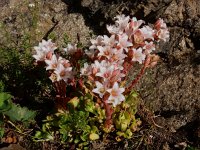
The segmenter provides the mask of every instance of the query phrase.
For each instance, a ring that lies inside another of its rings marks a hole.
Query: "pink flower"
[[[132,29],[134,33],[144,22],[143,20],[138,20],[136,19],[138,18],[134,17],[131,19],[130,26]]]
[[[125,98],[123,94],[122,93],[126,90],[123,88],[119,88],[119,86],[117,82],[115,82],[112,88],[107,90],[107,93],[108,91],[110,95],[107,101],[107,103],[111,103],[114,107],[121,103],[121,102],[125,100]]]
[[[166,23],[164,23],[163,19],[159,18],[159,19],[154,25],[155,30],[156,28],[156,35],[158,39],[159,40],[157,41],[162,40],[165,42],[169,39],[169,32],[167,28]]]
[[[154,27],[156,30],[165,29],[167,28],[166,23],[164,23],[164,20],[160,18],[159,18],[154,25]]]
[[[130,22],[128,26],[126,27],[125,32],[128,36],[130,38],[138,29],[141,25],[141,24],[145,22],[142,20],[137,20],[136,17],[133,17]]]
[[[137,48],[139,49],[132,49],[133,51],[133,56],[132,61],[138,61],[141,65],[142,63],[145,59],[146,55],[142,53],[142,48]]]
[[[63,58],[58,61],[66,68],[70,67],[71,65],[69,62],[69,60],[67,60]]]

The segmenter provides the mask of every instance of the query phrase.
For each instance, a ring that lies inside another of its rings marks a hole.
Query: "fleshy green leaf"
[[[0,112],[3,112],[9,110],[11,108],[11,104],[10,100],[12,96],[10,94],[2,92],[1,94],[0,92]]]
[[[36,112],[29,110],[25,107],[21,107],[18,105],[12,104],[12,105],[11,109],[3,113],[6,115],[12,120],[10,121],[23,121],[21,122],[29,121],[33,120],[36,115]]]
[[[95,140],[99,139],[99,135],[95,133],[91,133],[89,136],[90,141],[91,140]]]
[[[0,127],[0,138],[2,138],[4,134],[4,129]]]

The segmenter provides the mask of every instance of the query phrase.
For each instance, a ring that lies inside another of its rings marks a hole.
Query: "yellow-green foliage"
[[[63,110],[49,116],[43,121],[43,125],[41,130],[36,132],[34,139],[36,141],[50,141],[55,139],[56,135],[60,135],[62,139],[60,139],[62,143],[72,143],[77,145],[77,147],[82,148],[89,144],[89,141],[101,139],[104,134],[109,134],[104,132],[104,127],[103,123],[104,123],[106,117],[104,108],[95,102],[95,98],[88,92],[86,95],[79,97],[75,97],[69,101],[67,105],[68,107],[68,111],[63,111]],[[113,129],[109,131],[115,133],[117,142],[124,138],[131,138],[133,134],[138,128],[141,122],[140,120],[135,118],[135,114],[137,110],[138,97],[136,92],[132,92],[126,99],[126,101],[122,103],[122,105],[117,106],[113,115],[113,120],[114,124]]]

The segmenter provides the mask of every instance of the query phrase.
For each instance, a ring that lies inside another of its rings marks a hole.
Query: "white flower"
[[[34,47],[34,48],[36,52],[35,56],[34,54],[33,56],[36,60],[37,61],[44,61],[47,57],[48,54],[52,54],[57,47],[56,48],[55,43],[51,42],[51,39],[47,40],[49,41],[41,40],[43,41],[39,43],[39,45]]]
[[[96,88],[91,91],[100,95],[99,96],[101,99],[105,93],[107,89],[105,85],[104,85],[98,81],[96,81],[95,84],[96,84]]]
[[[91,65],[88,65],[88,63],[84,63],[84,67],[80,69],[82,70],[80,70],[81,74],[80,73],[81,76],[86,75],[91,75],[92,71],[92,69]]]
[[[133,56],[132,61],[138,61],[141,65],[142,63],[145,59],[146,55],[142,53],[142,48],[137,48],[139,49],[132,49],[133,51]]]
[[[116,50],[110,47],[111,46],[107,46],[101,47],[103,46],[97,46],[97,47],[99,51],[98,56],[101,56],[99,57],[104,56],[108,59],[110,59],[114,53],[115,51]]]
[[[97,46],[102,46],[103,44],[103,36],[97,36],[96,40],[92,39],[90,40],[92,44],[89,48],[91,50],[93,50],[97,48]]]
[[[155,45],[152,41],[150,42],[145,41],[145,45],[144,45],[143,49],[145,49],[145,53],[150,54],[151,52],[155,50]]]
[[[36,54],[32,56],[37,60],[35,61],[44,61],[46,58],[46,53],[42,51],[36,50]]]
[[[157,35],[159,39],[163,40],[165,43],[168,39],[169,41],[169,33],[168,29],[161,29],[155,34]]]
[[[100,71],[95,75],[101,77],[105,80],[104,81],[108,80],[111,76],[113,71],[114,71],[115,67],[112,65],[108,67],[102,67],[101,66]]]
[[[124,61],[124,58],[128,56],[125,54],[124,53],[123,49],[115,49],[114,53],[109,61],[113,63],[111,64],[114,64],[122,69],[119,70],[122,70],[124,68],[121,68]]]
[[[115,82],[112,88],[107,90],[108,93],[109,91],[110,95],[108,99],[107,103],[111,103],[114,107],[121,103],[121,102],[125,100],[125,98],[123,94],[122,93],[126,90],[123,88],[119,88],[119,86],[117,82]]]
[[[93,74],[95,74],[99,72],[101,70],[99,69],[103,67],[106,68],[110,66],[110,63],[108,61],[104,60],[103,60],[100,62],[96,60],[95,61],[93,64],[91,64],[93,70]]]
[[[68,80],[68,79],[72,78],[72,67],[68,67],[66,68],[61,64],[59,64],[57,68],[56,68],[54,72],[57,76],[57,81],[64,80],[66,83]]]
[[[120,30],[119,26],[111,25],[107,25],[106,27],[109,33],[112,34],[117,34],[122,33],[124,32]]]
[[[128,36],[125,34],[121,34],[123,35],[119,35],[119,41],[118,45],[121,49],[122,47],[127,53],[128,51],[128,47],[133,46],[133,44],[132,43],[128,41]]]
[[[125,29],[128,25],[130,18],[128,15],[127,17],[124,15],[119,15],[115,17],[116,21],[114,22],[117,24],[113,25],[107,25],[107,30],[110,32],[108,33],[115,34],[123,34],[123,33]]]
[[[59,57],[58,60],[55,54],[53,56],[52,54],[51,60],[45,60],[45,62],[48,66],[47,65],[46,70],[51,70],[56,69],[58,65],[62,59],[62,57]]]
[[[101,66],[102,65],[98,62],[100,61],[95,60],[93,64],[92,65],[93,70],[95,68],[97,70],[99,70]]]
[[[41,40],[43,41],[39,43],[39,45],[34,47],[35,50],[37,51],[41,51],[46,53],[50,52],[54,52],[55,48],[56,50],[57,48],[55,45],[55,43],[51,42],[51,39],[47,40],[49,41]]]
[[[67,48],[62,49],[67,53],[65,54],[72,55],[76,52],[77,52],[78,48],[77,50],[77,45],[76,44],[72,45],[73,44],[69,44],[68,43]]]
[[[130,18],[129,16],[125,16],[123,13],[122,15],[118,15],[115,17],[116,21],[115,20],[116,23],[119,27],[122,32],[128,25]]]
[[[154,30],[148,26],[145,26],[141,28],[140,31],[141,31],[144,38],[145,39],[150,39],[154,40]]]
[[[112,47],[118,42],[115,40],[115,35],[112,35],[110,38],[106,35],[103,36],[103,41],[101,41],[105,44],[104,45]]]

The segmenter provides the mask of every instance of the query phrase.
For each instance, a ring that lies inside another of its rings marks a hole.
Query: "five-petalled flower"
[[[121,103],[121,102],[125,100],[125,98],[123,94],[122,94],[125,90],[124,88],[120,88],[117,82],[115,82],[112,88],[107,90],[108,93],[110,94],[108,99],[107,102],[107,103],[111,103],[114,107]]]

